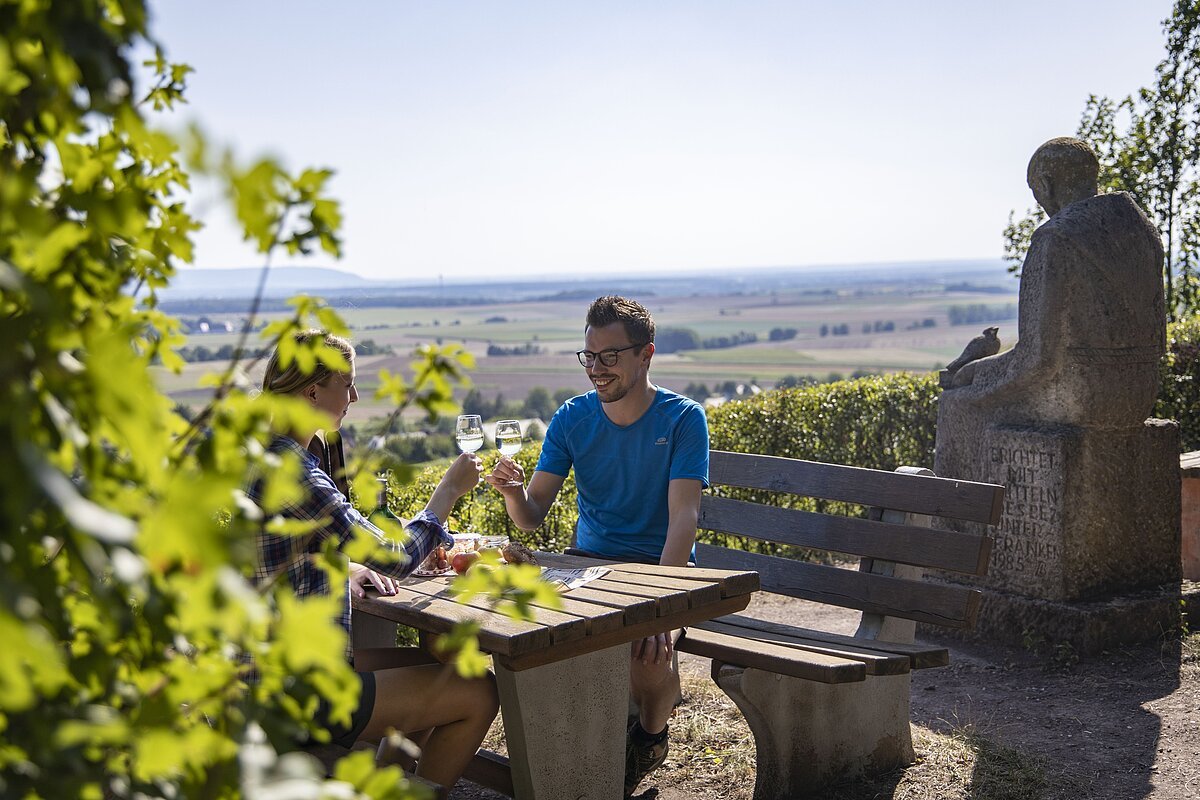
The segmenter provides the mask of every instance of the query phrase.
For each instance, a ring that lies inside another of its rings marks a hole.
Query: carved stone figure
[[[1163,251],[1159,234],[1127,193],[1097,195],[1098,163],[1090,148],[1080,140],[1060,137],[1043,144],[1032,157],[1027,174],[1028,185],[1050,219],[1035,231],[1022,271],[1019,299],[1018,343],[1010,351],[975,363],[971,370],[956,376],[955,386],[969,385],[955,399],[988,408],[993,421],[1061,423],[1109,427],[1141,423],[1151,412],[1159,384],[1158,364],[1165,349],[1165,315],[1161,276]]]
[[[969,363],[995,354],[999,352],[1001,344],[998,334],[999,327],[989,327],[984,329],[981,335],[975,337],[969,342],[960,355],[944,368],[940,374],[940,387],[945,388],[970,383],[969,372],[964,380],[957,381],[959,371]]]
[[[1165,348],[1165,314],[1161,273],[1163,250],[1158,232],[1127,193],[1097,194],[1098,161],[1088,146],[1078,139],[1061,138],[1048,141],[1035,152],[1026,173],[1030,189],[1050,218],[1035,231],[1020,275],[1018,341],[1009,351],[966,362],[955,373],[939,402],[935,471],[940,476],[1005,484],[1005,507],[992,549],[978,631],[1015,641],[1026,628],[1089,653],[1169,627],[1178,607],[1180,564],[1178,425],[1164,420],[1148,420],[1159,389],[1159,363]]]

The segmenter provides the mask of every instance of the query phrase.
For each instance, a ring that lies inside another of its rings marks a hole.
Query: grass
[[[1041,758],[992,741],[973,726],[951,726],[946,733],[913,725],[913,739],[917,757],[915,764],[878,777],[839,784],[820,795],[827,800],[961,800],[1037,800],[1072,796],[1069,785],[1048,775],[1047,765]],[[710,680],[684,676],[683,688],[686,699],[671,722],[671,752],[665,764],[641,789],[669,787],[693,799],[752,800],[755,776],[755,749],[752,734],[738,709]],[[499,718],[482,746],[493,751],[507,753]],[[1193,636],[1191,647],[1200,650],[1200,636]]]
[[[1181,663],[1188,664],[1200,664],[1200,631],[1184,635],[1181,640]]]

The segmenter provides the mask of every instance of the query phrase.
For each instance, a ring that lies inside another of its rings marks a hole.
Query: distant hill
[[[261,268],[232,268],[228,269],[185,269],[178,272],[167,289],[160,293],[164,299],[177,300],[200,298],[227,299],[253,297],[261,275]],[[266,297],[283,297],[302,292],[352,291],[390,285],[384,282],[370,281],[350,272],[326,268],[298,267],[277,267],[270,269],[265,293]]]
[[[665,297],[719,294],[756,294],[831,286],[876,286],[897,282],[922,282],[945,289],[954,286],[958,291],[1004,292],[1014,283],[1002,260],[972,260],[765,267],[733,267],[682,272],[599,273],[549,276],[519,275],[504,281],[474,279],[383,281],[366,279],[348,271],[309,267],[275,267],[269,271],[262,310],[284,310],[284,299],[299,293],[318,294],[331,302],[344,301],[363,307],[443,306],[531,300],[587,300],[603,294],[623,294],[641,297]],[[181,270],[160,296],[168,313],[235,312],[245,310],[255,293],[261,273],[259,268]]]

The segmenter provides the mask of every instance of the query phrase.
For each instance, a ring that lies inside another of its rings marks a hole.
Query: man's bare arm
[[[507,458],[501,458],[492,473],[485,477],[487,482],[496,488],[504,497],[507,512],[514,523],[523,530],[533,530],[542,524],[565,481],[565,477],[542,471],[535,471],[527,487],[524,483],[524,470],[515,462]]]
[[[675,479],[670,481],[668,491],[669,520],[666,540],[659,563],[665,565],[684,566],[688,562],[695,539],[698,520],[700,501],[703,486],[701,481],[694,479]]]

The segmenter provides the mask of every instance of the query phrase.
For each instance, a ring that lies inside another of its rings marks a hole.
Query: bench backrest
[[[979,591],[955,585],[922,581],[922,568],[978,575],[986,574],[991,544],[990,536],[929,527],[931,517],[992,525],[1000,520],[1004,490],[1002,486],[934,477],[931,471],[908,467],[892,472],[769,456],[712,451],[709,458],[711,485],[767,490],[869,507],[867,519],[770,506],[706,493],[701,502],[699,528],[794,546],[860,557],[859,571],[698,543],[697,561],[705,567],[758,570],[763,590],[888,616],[958,628],[973,627],[980,600]],[[915,570],[893,565],[911,565]]]

